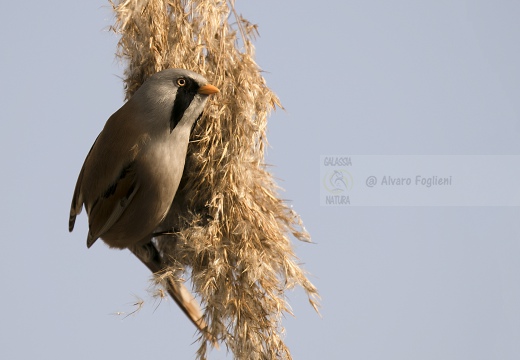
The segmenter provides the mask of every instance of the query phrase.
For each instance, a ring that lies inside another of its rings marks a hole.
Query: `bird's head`
[[[140,105],[145,107],[151,121],[160,121],[162,126],[167,118],[169,128],[171,133],[178,126],[192,126],[202,113],[206,101],[208,96],[219,92],[218,88],[210,84],[203,76],[192,71],[181,69],[168,69],[159,72],[149,77],[135,93],[130,101],[138,101]]]

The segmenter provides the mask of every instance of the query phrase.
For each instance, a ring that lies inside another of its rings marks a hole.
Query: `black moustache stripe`
[[[190,79],[186,79],[186,85],[178,88],[176,96],[174,102],[171,115],[170,122],[170,132],[174,131],[173,130],[181,120],[185,112],[190,105],[194,98],[198,90],[198,86],[195,82]]]

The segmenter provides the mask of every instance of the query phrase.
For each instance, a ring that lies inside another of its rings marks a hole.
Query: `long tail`
[[[208,326],[203,317],[203,314],[197,301],[191,293],[182,282],[176,281],[172,276],[168,276],[165,278],[166,288],[167,292],[191,321],[196,326],[200,332],[206,336],[208,340],[212,342],[215,347],[218,348],[218,343],[214,337],[208,332]],[[160,276],[160,272],[164,270],[165,266],[163,264],[162,258],[159,252],[153,243],[150,242],[145,245],[135,247],[130,249],[134,255],[150,269],[155,275]]]

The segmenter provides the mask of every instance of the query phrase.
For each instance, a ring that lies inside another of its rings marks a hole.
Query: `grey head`
[[[136,101],[140,104],[141,110],[148,114],[147,119],[152,122],[157,121],[162,123],[153,125],[162,127],[167,125],[171,133],[178,126],[187,126],[192,127],[195,122],[201,115],[208,95],[216,93],[219,91],[215,86],[208,84],[208,81],[201,75],[192,71],[181,69],[166,69],[155,74],[148,78],[129,101]],[[169,119],[166,125],[165,119]]]

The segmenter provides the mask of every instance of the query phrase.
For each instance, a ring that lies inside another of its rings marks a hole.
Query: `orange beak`
[[[212,85],[208,84],[201,86],[198,91],[199,94],[209,95],[220,92],[218,91],[220,90],[216,87]]]

